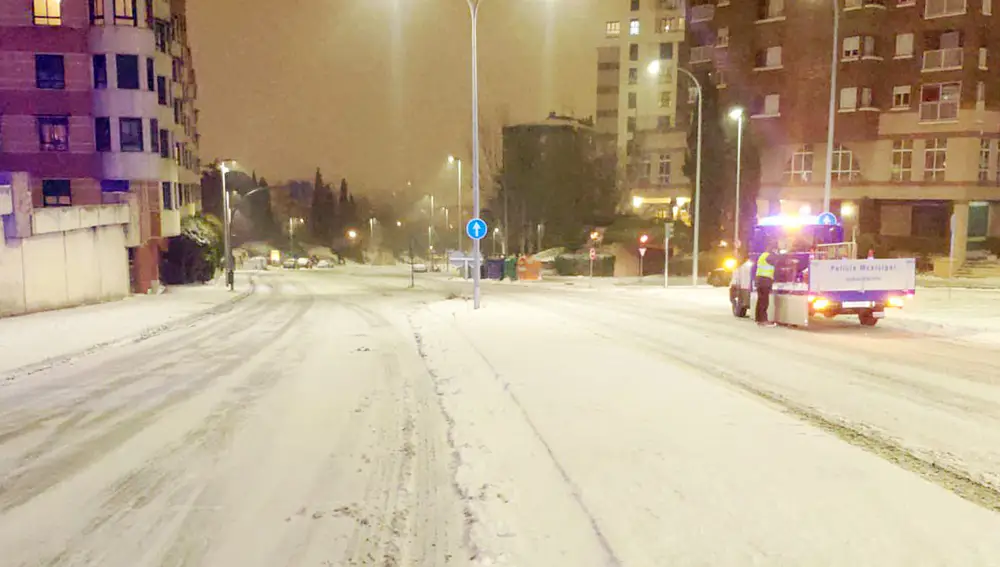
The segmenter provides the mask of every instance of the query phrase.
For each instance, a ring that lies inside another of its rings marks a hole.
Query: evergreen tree
[[[309,221],[309,232],[318,242],[327,245],[333,240],[336,223],[336,208],[333,194],[329,185],[324,185],[321,170],[317,168],[314,185]]]
[[[723,126],[725,111],[720,107],[718,90],[708,74],[703,72],[698,77],[702,89],[704,120],[702,128],[701,194],[699,247],[703,250],[709,249],[715,243],[722,239],[724,212],[727,203],[733,203],[735,196],[735,187],[726,188],[727,170],[735,166],[727,157],[731,151]],[[683,171],[694,189],[696,180],[696,168],[698,160],[698,125],[701,120],[696,103],[691,105],[691,120],[688,136],[688,146]],[[696,195],[692,194],[692,217],[695,213],[694,200]]]

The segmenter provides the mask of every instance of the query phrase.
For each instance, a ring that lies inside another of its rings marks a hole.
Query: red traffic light
[[[644,234],[640,236],[639,241],[641,244],[645,244],[648,242],[649,238],[649,236],[645,234]]]

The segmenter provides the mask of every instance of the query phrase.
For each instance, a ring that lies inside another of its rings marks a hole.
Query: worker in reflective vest
[[[760,255],[757,262],[756,269],[755,285],[757,292],[757,300],[755,314],[755,319],[758,325],[762,325],[771,326],[775,324],[768,321],[768,312],[770,300],[775,274],[774,258],[775,254],[774,249],[772,248]]]

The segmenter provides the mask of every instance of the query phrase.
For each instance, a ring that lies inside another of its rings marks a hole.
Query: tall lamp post
[[[234,290],[234,261],[232,252],[231,237],[231,215],[230,197],[227,187],[226,177],[230,169],[226,164],[227,159],[220,162],[219,167],[221,174],[221,187],[223,195],[223,200],[224,250],[226,283],[231,292]]]
[[[734,234],[733,238],[734,244],[734,256],[737,255],[740,247],[740,231],[739,233],[741,200],[740,201],[741,185],[742,145],[743,137],[744,111],[741,107],[736,107],[731,110],[729,114],[730,118],[737,121],[738,125],[737,150],[735,187],[735,209]]]
[[[458,217],[457,221],[458,235],[458,251],[463,252],[463,241],[462,237],[463,223],[462,180],[462,160],[450,155],[448,159],[449,164],[453,164],[457,165],[458,197]]]
[[[478,56],[477,35],[478,9],[481,0],[467,0],[470,12],[471,22],[471,62],[472,100],[472,148],[473,212],[474,218],[479,218],[481,214],[480,203],[480,185],[479,162],[480,153],[479,140],[478,70]],[[473,285],[474,309],[479,309],[481,301],[480,293],[481,273],[481,240],[473,240]]]
[[[697,93],[697,112],[698,116],[697,133],[697,154],[695,180],[693,239],[692,286],[696,288],[698,284],[700,239],[700,227],[701,177],[703,157],[702,146],[702,139],[704,118],[703,111],[703,90],[700,82],[691,72],[678,66],[678,71],[687,76],[695,85]]]
[[[831,202],[834,141],[835,137],[835,125],[837,90],[838,69],[841,46],[839,40],[840,8],[839,4],[841,0],[833,0],[833,27],[832,56],[830,74],[830,89],[827,144],[826,153],[826,169],[824,183],[824,197],[823,212],[830,212]]]

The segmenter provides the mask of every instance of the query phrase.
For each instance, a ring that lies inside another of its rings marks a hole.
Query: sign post
[[[590,274],[591,286],[594,274],[594,264],[596,257],[596,249],[591,247],[589,252],[590,268]]]
[[[672,222],[665,222],[665,244],[664,275],[664,287],[669,288],[669,270],[670,248],[670,240],[672,236],[674,225]]]
[[[638,249],[640,257],[639,272],[639,283],[641,284],[643,280],[644,276],[644,257],[647,251],[646,246],[649,240],[649,236],[646,234],[642,234],[639,239],[639,249]]]
[[[488,227],[486,222],[479,218],[474,218],[469,220],[466,226],[466,235],[476,243],[473,252],[473,258],[474,266],[479,267],[480,249],[478,243],[485,237],[488,232]],[[474,298],[480,298],[480,273],[476,272],[473,276]],[[476,306],[478,309],[478,302]]]
[[[949,251],[949,280],[954,280],[954,266],[955,258],[957,218],[953,212],[950,219],[950,227],[951,229]],[[948,289],[949,302],[952,297],[952,287],[955,283],[953,281],[949,281]]]

